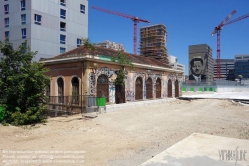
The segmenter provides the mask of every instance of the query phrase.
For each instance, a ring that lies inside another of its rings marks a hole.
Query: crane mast
[[[220,31],[222,28],[227,22],[236,12],[236,10],[233,10],[230,15],[229,15],[216,27],[215,28],[212,34],[212,36],[215,34],[217,34],[217,58],[216,62],[217,66],[217,78],[220,79]]]

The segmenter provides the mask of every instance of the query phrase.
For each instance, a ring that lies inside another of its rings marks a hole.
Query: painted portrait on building
[[[190,71],[189,80],[194,80],[196,82],[202,82],[206,81],[206,76],[205,72],[206,60],[205,62],[204,58],[200,57],[195,57],[191,59],[190,62],[189,67],[190,65]]]

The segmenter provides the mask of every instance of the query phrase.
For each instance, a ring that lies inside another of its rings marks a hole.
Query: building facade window
[[[66,10],[60,9],[60,18],[66,19]]]
[[[60,0],[60,5],[65,6],[66,6],[66,2],[65,1],[67,0]]]
[[[26,9],[26,5],[25,0],[21,0],[21,11],[25,10]]]
[[[5,4],[7,5],[4,5],[4,14],[9,14],[9,4]]]
[[[82,43],[82,40],[78,38],[77,39],[77,47],[80,47]]]
[[[84,14],[85,14],[85,5],[81,4],[80,5],[80,12]]]
[[[60,37],[60,44],[66,44],[66,36],[61,34]]]
[[[22,28],[24,29],[21,29],[22,35],[22,39],[26,39],[26,28]]]
[[[65,53],[66,52],[66,48],[60,47],[60,54]]]
[[[22,14],[21,17],[21,22],[22,26],[24,24],[26,24],[26,14]]]
[[[42,17],[41,15],[35,14],[35,19],[34,17],[35,24],[40,25],[41,25],[41,21]]]
[[[5,40],[9,38],[9,31],[5,31]]]
[[[60,31],[66,31],[66,23],[62,22],[60,22]]]
[[[4,21],[5,28],[9,27],[9,18],[5,18]]]

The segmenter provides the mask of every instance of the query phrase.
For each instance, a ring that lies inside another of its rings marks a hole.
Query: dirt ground
[[[123,108],[116,111],[99,114],[96,118],[88,118],[78,115],[67,117],[49,118],[47,123],[33,126],[24,126],[20,127],[8,126],[0,126],[0,165],[22,165],[20,159],[26,158],[34,161],[29,165],[37,165],[41,166],[54,165],[82,165],[91,166],[95,165],[128,166],[138,165],[144,162],[193,133],[203,133],[221,136],[245,139],[249,139],[249,107],[240,105],[227,100],[203,99],[189,101],[176,99],[163,104],[158,104],[146,106]],[[46,157],[46,162],[57,161],[65,154],[72,154],[69,157],[71,163],[44,163]],[[80,162],[84,161],[84,164],[80,163],[73,163],[74,156],[81,156]],[[20,163],[10,164],[15,158]],[[56,155],[60,157],[55,159]],[[47,159],[48,152],[50,155]],[[32,154],[34,155],[32,160]]]

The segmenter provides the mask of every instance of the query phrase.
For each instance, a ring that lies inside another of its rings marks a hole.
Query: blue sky
[[[168,33],[166,46],[169,54],[178,57],[178,62],[185,65],[185,74],[188,74],[188,46],[198,44],[207,44],[213,49],[213,58],[216,58],[217,42],[217,36],[211,36],[215,26],[218,26],[234,9],[238,12],[229,20],[231,20],[249,13],[249,0],[153,0],[89,0],[89,37],[91,41],[95,43],[107,40],[123,44],[127,52],[133,53],[133,23],[130,19],[93,9],[92,6],[96,6],[110,10],[138,17],[150,21],[150,25],[157,24],[163,24],[166,26]],[[223,27],[221,34],[221,59],[233,59],[236,54],[249,54],[249,18],[247,18]],[[139,44],[139,29],[147,24],[142,22],[138,24],[137,36],[138,40],[137,46]]]

